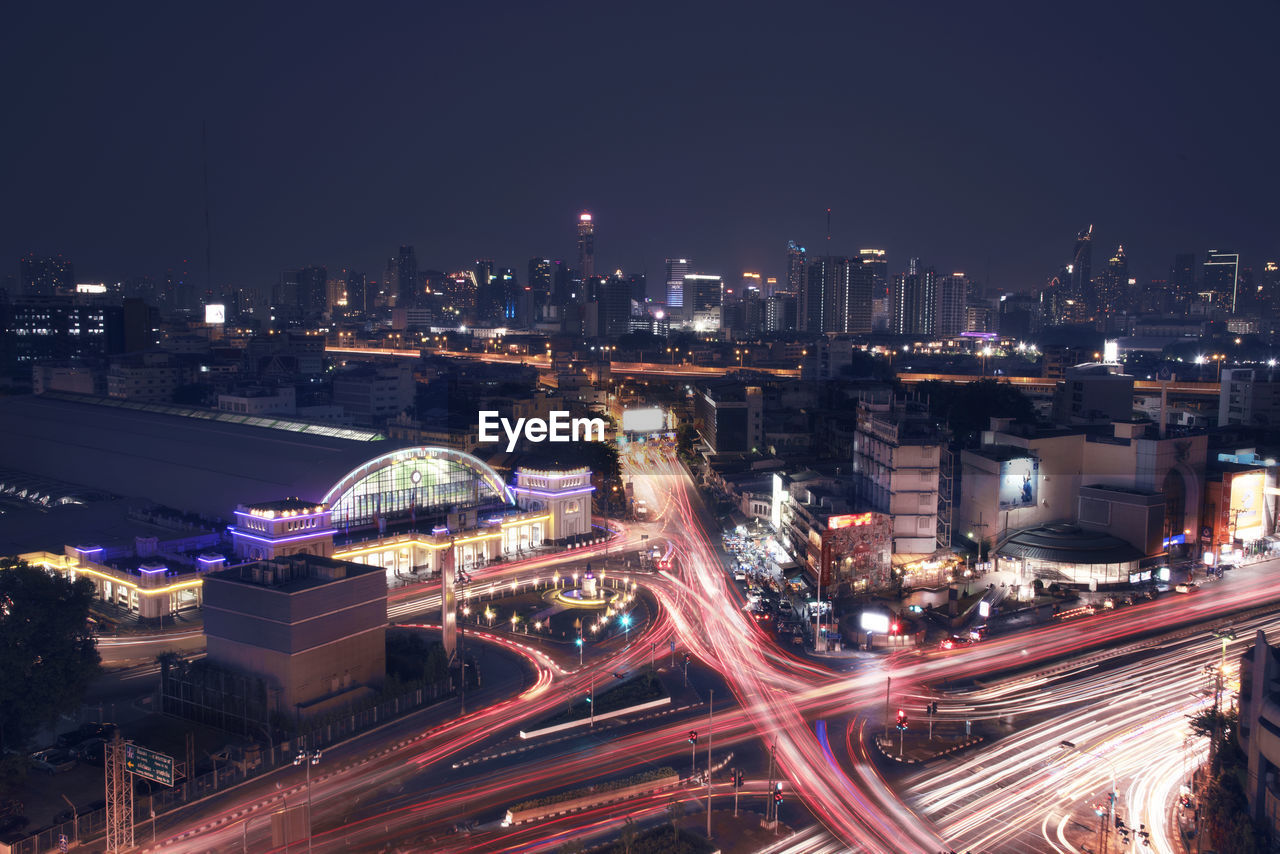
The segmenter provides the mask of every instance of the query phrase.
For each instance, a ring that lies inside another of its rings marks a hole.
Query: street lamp
[[[310,784],[310,771],[311,767],[318,764],[322,756],[322,751],[318,749],[313,750],[299,749],[293,761],[294,766],[305,765],[306,773],[307,808],[307,849],[309,854],[312,849],[312,840],[311,823],[312,807]]]
[[[1118,814],[1118,791],[1114,766],[1111,760],[1105,756],[1081,749],[1070,741],[1064,740],[1060,742],[1059,748],[1073,751],[1092,758],[1101,760],[1106,763],[1111,779],[1111,786],[1109,794],[1108,804],[1113,816]],[[1099,813],[1102,823],[1102,827],[1099,834],[1106,833],[1108,829],[1104,813]]]

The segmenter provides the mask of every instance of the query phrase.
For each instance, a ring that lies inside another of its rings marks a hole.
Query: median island
[[[578,696],[568,708],[556,715],[540,722],[533,728],[538,730],[590,718],[593,710],[596,717],[613,712],[624,710],[662,700],[669,700],[670,695],[660,679],[651,674],[610,687],[606,683],[598,682],[596,696],[592,699],[585,695]],[[606,692],[602,687],[609,687]]]

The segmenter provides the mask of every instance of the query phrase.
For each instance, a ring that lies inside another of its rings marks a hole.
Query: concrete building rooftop
[[[386,573],[381,567],[363,565],[317,555],[300,554],[263,561],[256,561],[208,573],[205,578],[269,589],[290,594],[365,575]]]
[[[0,408],[0,466],[120,495],[144,498],[167,506],[227,519],[238,504],[277,500],[283,494],[317,502],[348,472],[370,459],[403,446],[404,442],[368,441],[217,420],[44,396],[8,397]]]

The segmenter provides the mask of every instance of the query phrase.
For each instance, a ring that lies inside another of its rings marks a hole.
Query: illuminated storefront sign
[[[828,530],[834,530],[850,527],[870,525],[873,520],[873,514],[869,512],[860,514],[847,514],[832,516],[828,517]]]

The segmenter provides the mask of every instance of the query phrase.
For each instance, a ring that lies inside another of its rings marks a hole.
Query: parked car
[[[53,774],[70,770],[76,766],[77,760],[73,751],[63,748],[51,748],[31,754],[30,760],[37,769]]]
[[[103,766],[105,759],[105,749],[106,741],[101,738],[91,738],[80,743],[74,749],[75,754],[81,761],[98,766]]]
[[[107,723],[87,723],[72,731],[59,735],[57,739],[57,747],[70,748],[87,740],[96,738],[108,740],[113,737],[118,728],[115,724]]]

